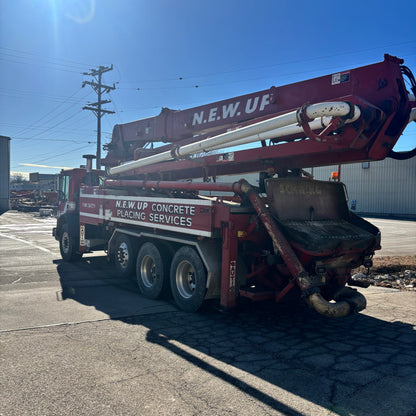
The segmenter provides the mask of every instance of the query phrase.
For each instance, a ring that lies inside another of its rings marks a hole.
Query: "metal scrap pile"
[[[38,212],[42,208],[54,209],[57,199],[57,192],[47,191],[40,191],[33,190],[29,191],[10,191],[10,209],[26,212]]]

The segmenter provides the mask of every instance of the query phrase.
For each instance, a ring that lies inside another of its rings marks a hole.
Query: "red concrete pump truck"
[[[65,261],[79,260],[83,254],[104,249],[120,276],[135,275],[141,292],[147,298],[156,299],[170,291],[177,306],[184,311],[197,311],[205,299],[217,298],[223,308],[232,308],[242,296],[254,300],[300,297],[317,312],[330,317],[346,316],[366,308],[366,299],[359,292],[345,285],[351,283],[351,270],[361,265],[371,268],[374,252],[381,247],[378,228],[348,210],[345,187],[341,182],[315,181],[304,168],[362,161],[376,161],[387,157],[406,158],[415,156],[415,150],[405,153],[393,152],[393,147],[408,123],[416,118],[416,81],[401,59],[386,55],[383,62],[233,98],[181,111],[164,108],[158,116],[115,126],[107,155],[102,161],[106,171],[92,169],[92,156],[87,155],[86,167],[62,171],[60,175],[60,194],[57,225],[53,232]],[[231,183],[221,182],[228,175],[241,175],[259,172],[259,186],[253,186],[244,179]]]

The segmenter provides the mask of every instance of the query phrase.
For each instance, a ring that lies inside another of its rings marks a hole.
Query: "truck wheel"
[[[148,242],[142,246],[138,254],[136,265],[136,273],[137,281],[140,291],[146,298],[153,299],[157,299],[162,295],[166,294],[168,287],[168,280],[166,277],[166,273],[168,266],[168,258],[166,254],[158,249],[153,243]]]
[[[119,234],[116,241],[115,248],[115,253],[114,257],[116,270],[119,277],[123,278],[127,278],[131,277],[134,273],[135,269],[135,261],[137,250],[134,245],[131,238],[127,235],[123,234]]]
[[[68,225],[64,224],[61,231],[60,238],[59,243],[60,241],[60,252],[63,259],[68,262],[77,261],[81,259],[82,253],[78,253],[77,241],[76,237],[71,233],[69,232]]]
[[[198,310],[202,304],[205,297],[206,289],[206,272],[201,259],[197,252],[192,248],[188,246],[182,246],[176,253],[172,261],[170,276],[171,288],[173,297],[178,307],[184,311],[190,312],[194,312]]]

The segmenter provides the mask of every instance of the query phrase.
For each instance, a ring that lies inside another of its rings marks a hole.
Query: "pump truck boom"
[[[383,62],[297,83],[270,89],[182,111],[164,109],[158,116],[115,126],[105,159],[106,172],[92,170],[92,157],[87,155],[87,167],[62,171],[60,175],[60,198],[57,225],[53,232],[59,243],[63,259],[69,261],[80,259],[83,253],[104,249],[120,276],[134,275],[144,297],[155,299],[170,292],[179,308],[186,311],[197,311],[205,299],[218,298],[223,308],[233,308],[240,296],[255,300],[301,297],[319,313],[332,317],[346,316],[366,308],[366,300],[358,291],[344,285],[351,283],[351,269],[363,265],[370,268],[375,251],[380,248],[380,234],[377,228],[348,210],[345,189],[343,183],[316,181],[303,168],[361,161],[411,157],[416,153],[397,154],[392,149],[408,123],[416,118],[416,81],[401,59],[386,55]],[[226,175],[241,175],[254,172],[260,173],[260,187],[252,186],[244,179],[230,183],[219,182],[218,177]],[[410,92],[406,90],[405,77],[410,81]]]

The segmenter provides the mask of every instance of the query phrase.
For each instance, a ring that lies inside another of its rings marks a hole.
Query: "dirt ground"
[[[403,290],[416,291],[416,256],[375,256],[373,259],[373,266],[370,270],[370,272],[367,276],[367,269],[361,267],[353,270],[353,280],[367,282],[375,286],[389,287]]]
[[[394,273],[403,272],[406,270],[416,270],[416,256],[389,256],[379,257],[375,256],[373,259],[374,264],[372,268],[372,272],[381,274],[386,273]]]

